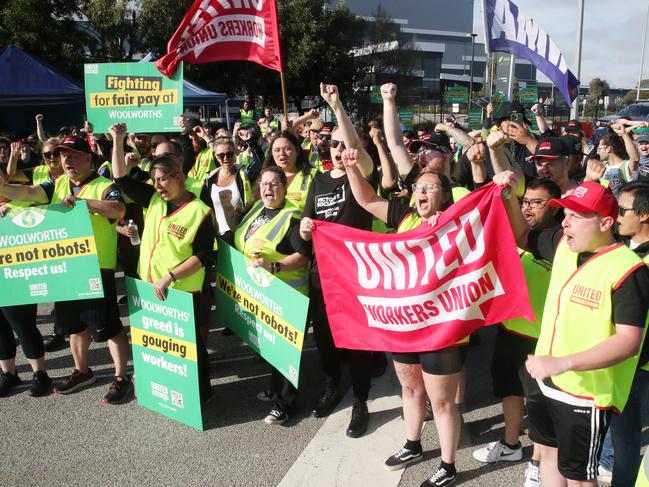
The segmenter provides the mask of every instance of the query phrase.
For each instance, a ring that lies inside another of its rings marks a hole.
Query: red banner
[[[406,233],[396,234],[377,234],[327,222],[317,222],[313,235],[315,250],[330,325],[337,348],[401,352],[432,351],[452,345],[480,327],[521,316],[534,321],[520,259],[500,194],[501,189],[492,183],[466,196],[443,213],[434,228],[426,223]]]
[[[275,0],[195,0],[167,45],[168,53],[157,61],[156,65],[160,72],[169,77],[173,74],[180,61],[191,63],[200,63],[237,60],[248,60],[278,71],[282,71],[282,65]]]

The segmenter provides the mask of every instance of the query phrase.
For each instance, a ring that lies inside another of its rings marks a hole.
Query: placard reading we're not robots
[[[86,107],[89,122],[93,124],[95,133],[108,133],[111,125],[118,122],[126,123],[130,132],[161,132],[178,131],[178,124],[183,111],[183,71],[181,66],[170,79],[158,72],[154,63],[142,62],[134,63],[118,63],[88,64],[84,65],[85,81]]]

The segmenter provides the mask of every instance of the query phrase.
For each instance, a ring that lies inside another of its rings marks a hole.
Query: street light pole
[[[649,24],[649,2],[648,7],[646,19],[645,23],[645,27],[642,47],[641,54],[640,69],[637,90],[637,94],[636,99],[639,100],[640,98],[641,83],[642,79],[644,59],[647,34],[647,27]]]
[[[583,25],[584,5],[584,0],[578,0],[577,34],[576,64],[576,77],[581,85],[581,68],[582,46]],[[570,119],[578,119],[578,109],[577,104],[579,97],[579,87],[578,87],[577,96],[571,110]]]
[[[472,52],[470,68],[470,75],[469,98],[469,105],[468,110],[471,110],[472,97],[473,89],[474,71],[475,49],[475,39],[477,35],[476,33],[472,33],[467,35],[471,36],[472,48]]]

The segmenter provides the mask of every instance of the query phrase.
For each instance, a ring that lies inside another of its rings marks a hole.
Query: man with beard
[[[473,452],[473,456],[476,460],[486,463],[501,461],[519,461],[522,457],[522,447],[519,437],[525,412],[524,403],[524,387],[529,379],[526,379],[525,363],[527,356],[534,353],[539,335],[545,299],[550,279],[551,263],[536,258],[529,252],[519,249],[520,257],[529,291],[530,300],[535,316],[535,323],[519,318],[505,321],[498,327],[491,367],[494,395],[502,399],[505,428],[503,438]],[[560,198],[561,192],[557,184],[549,178],[531,180],[522,199],[521,210],[529,229],[539,231],[559,227],[559,208],[549,207],[548,202],[554,198]],[[526,471],[525,487],[537,487],[541,485],[539,468],[540,454],[536,445],[532,457]]]

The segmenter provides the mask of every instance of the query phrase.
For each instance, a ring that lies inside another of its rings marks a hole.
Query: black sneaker
[[[278,407],[274,407],[264,419],[264,422],[269,425],[278,425],[284,423],[288,418],[288,414],[282,409]]]
[[[398,470],[404,468],[408,465],[412,463],[416,462],[423,458],[423,454],[421,450],[418,451],[409,449],[404,446],[395,454],[389,457],[384,464],[386,469],[392,471]]]
[[[133,384],[129,376],[124,377],[118,376],[112,382],[108,392],[102,399],[102,403],[107,404],[121,404],[127,401],[132,397],[133,389]]]
[[[54,393],[59,394],[69,394],[77,391],[89,385],[94,383],[96,379],[90,367],[84,375],[78,369],[74,369],[71,375],[65,380],[64,384],[54,389]]]
[[[66,341],[64,336],[56,333],[54,333],[48,336],[46,336],[43,340],[45,352],[52,352],[57,351],[66,347],[67,346]]]
[[[436,487],[449,485],[455,481],[457,475],[456,472],[449,472],[445,467],[439,466],[435,472],[432,477],[421,483],[419,487]]]
[[[366,403],[366,401],[354,400],[350,422],[346,433],[348,437],[357,438],[363,435],[367,428],[369,421],[369,414]]]
[[[48,374],[44,371],[36,371],[33,375],[31,382],[30,388],[28,394],[33,397],[40,397],[50,395],[52,392],[52,382]]]
[[[320,418],[328,416],[338,404],[341,399],[341,395],[338,389],[338,383],[334,384],[327,384],[322,394],[316,403],[312,412],[312,416],[316,418]]]
[[[22,381],[17,373],[13,374],[2,372],[0,375],[0,397],[5,397],[10,391],[13,387],[20,385]]]

